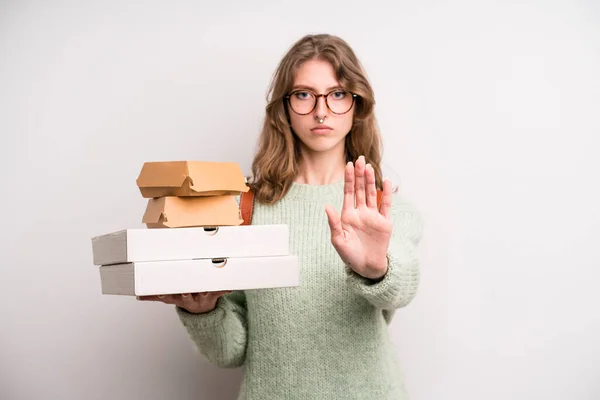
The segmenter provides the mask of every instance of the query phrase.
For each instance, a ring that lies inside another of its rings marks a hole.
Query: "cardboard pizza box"
[[[98,267],[101,279],[101,289],[103,294],[112,295],[137,296],[167,294],[190,293],[227,290],[242,290],[289,287],[300,286],[300,270],[297,256],[272,257],[230,258],[167,261],[138,262]]]
[[[282,256],[289,254],[289,226],[284,224],[225,226],[210,228],[147,229],[145,228],[125,229],[93,237],[92,242],[93,265],[104,265],[134,262],[183,260],[187,259],[216,258]]]

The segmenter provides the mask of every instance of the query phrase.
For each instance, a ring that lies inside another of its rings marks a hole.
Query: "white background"
[[[139,227],[146,203],[134,183],[144,160],[235,160],[248,172],[264,109],[266,88],[278,61],[292,43],[306,33],[332,32],[352,44],[367,70],[377,97],[377,113],[386,147],[385,160],[400,180],[402,190],[419,206],[427,222],[421,247],[422,283],[417,299],[407,308],[397,313],[392,328],[413,400],[600,399],[600,245],[600,159],[600,7],[596,1],[462,1],[442,2],[409,0],[393,6],[379,1],[328,2],[166,2],[49,2],[5,1],[0,3],[0,107],[2,210],[0,289],[0,399],[36,399],[235,399],[242,370],[219,370],[199,358],[171,306],[100,294],[98,269],[92,265],[90,237],[128,227]]]

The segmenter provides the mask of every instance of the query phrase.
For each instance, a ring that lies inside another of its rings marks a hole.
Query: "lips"
[[[310,130],[316,133],[326,133],[332,130],[332,128],[326,125],[318,125],[314,127]]]

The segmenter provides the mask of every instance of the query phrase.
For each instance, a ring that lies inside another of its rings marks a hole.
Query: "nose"
[[[327,115],[328,108],[327,107],[326,100],[325,96],[321,95],[321,96],[317,97],[317,103],[314,111],[316,117],[323,117]]]

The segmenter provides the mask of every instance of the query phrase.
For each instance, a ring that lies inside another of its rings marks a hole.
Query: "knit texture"
[[[290,250],[300,261],[300,287],[236,291],[219,299],[213,312],[198,315],[176,308],[183,325],[200,352],[211,362],[220,367],[246,367],[238,400],[291,400],[408,399],[393,344],[388,335],[388,325],[397,309],[408,305],[415,296],[419,283],[419,267],[416,250],[422,231],[422,218],[411,203],[394,193],[392,211],[394,227],[388,253],[389,269],[385,277],[376,283],[358,275],[345,265],[331,243],[325,205],[330,204],[340,211],[343,201],[343,181],[325,185],[294,184],[282,200],[273,205],[255,204],[252,224],[288,224],[290,231]]]

